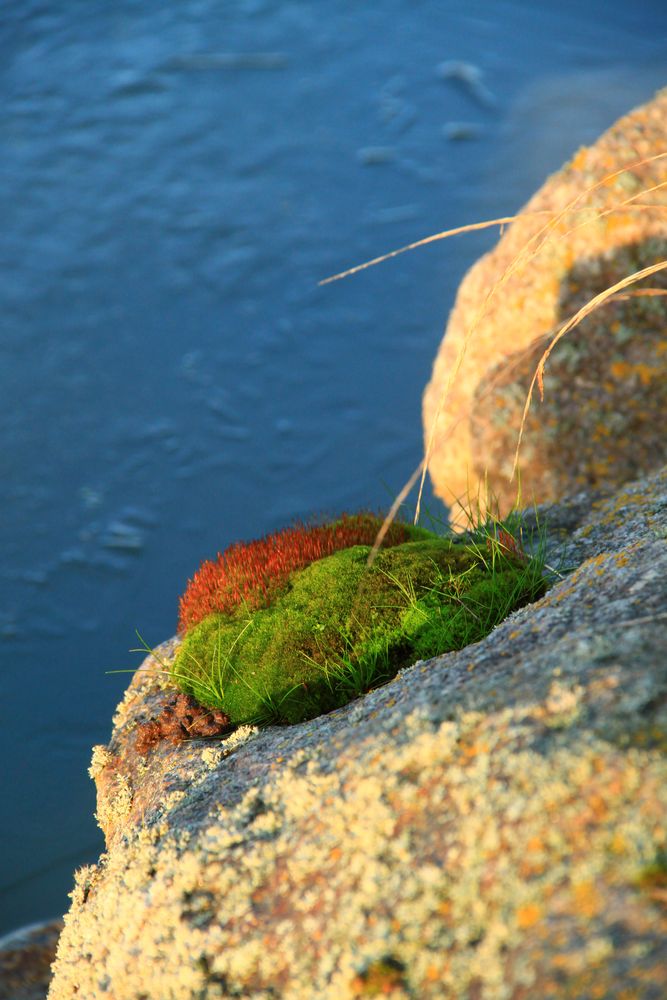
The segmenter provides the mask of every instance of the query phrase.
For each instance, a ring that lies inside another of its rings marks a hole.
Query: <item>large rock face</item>
[[[602,500],[584,496],[541,512],[550,528],[550,563],[563,562],[563,577],[540,601],[517,612],[479,644],[406,669],[392,683],[333,713],[292,727],[240,730],[221,740],[157,745],[144,760],[134,749],[135,727],[164,697],[158,663],[150,657],[135,676],[119,709],[109,747],[95,749],[92,771],[98,786],[98,818],[107,838],[107,851],[94,866],[79,871],[57,958],[50,1000],[188,1000],[229,997],[343,1000],[356,997],[510,1000],[595,996],[659,1000],[667,972],[667,469]],[[174,656],[174,640],[160,648],[165,661]]]
[[[450,505],[490,487],[505,510],[517,499],[517,480],[510,481],[524,401],[538,360],[557,329],[595,295],[636,271],[667,258],[667,186],[667,111],[667,89],[618,122],[590,148],[584,148],[534,196],[495,247],[470,270],[460,287],[423,401],[424,434],[435,491]],[[635,296],[606,303],[557,345],[547,365],[544,402],[534,401],[527,422],[521,454],[521,484],[523,501],[553,501],[586,488],[614,487],[667,462],[667,435],[663,432],[667,405],[667,298]],[[667,288],[667,272],[660,272],[643,281],[653,288]],[[457,360],[465,344],[465,354],[457,371]]]

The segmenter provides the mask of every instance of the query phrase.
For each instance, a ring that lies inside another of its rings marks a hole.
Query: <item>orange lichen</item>
[[[525,930],[533,927],[541,918],[543,914],[542,908],[537,903],[529,903],[518,908],[516,915],[517,925],[520,929]]]
[[[585,146],[581,146],[570,162],[570,168],[573,170],[580,170],[585,167],[589,156],[589,149]]]
[[[597,915],[603,907],[603,900],[601,895],[594,882],[590,880],[577,883],[573,887],[573,893],[576,909],[579,914],[587,918],[591,918]]]
[[[613,376],[619,380],[627,380],[633,377],[638,377],[642,385],[646,386],[660,373],[649,365],[644,363],[639,363],[633,364],[623,361],[612,362],[610,367],[610,371]]]

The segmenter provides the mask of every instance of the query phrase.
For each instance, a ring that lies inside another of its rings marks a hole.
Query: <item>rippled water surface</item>
[[[2,505],[0,524],[0,648],[2,652],[2,799],[5,809],[0,856],[1,930],[64,911],[74,867],[95,857],[101,848],[87,768],[91,745],[108,740],[111,716],[128,679],[105,671],[136,666],[135,627],[153,644],[174,633],[177,596],[200,561],[236,539],[258,536],[301,515],[388,504],[421,457],[420,398],[457,284],[468,266],[495,238],[488,234],[440,244],[323,288],[318,280],[349,265],[444,228],[512,212],[576,148],[667,81],[667,9],[663,3],[582,2],[325,2],[183,0],[180,4],[22,1],[0,13],[0,386]]]

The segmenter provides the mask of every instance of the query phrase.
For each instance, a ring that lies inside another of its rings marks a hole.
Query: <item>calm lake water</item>
[[[93,860],[102,848],[88,768],[91,745],[108,740],[112,713],[129,679],[106,671],[137,666],[135,628],[153,645],[175,632],[177,597],[200,561],[237,539],[251,538],[313,513],[387,506],[421,457],[420,399],[459,280],[495,237],[489,234],[440,243],[324,288],[318,279],[432,232],[514,211],[569,154],[667,81],[667,6],[662,2],[532,0],[325,2],[183,0],[179,3],[21,0],[0,14],[0,317],[0,390],[2,505],[0,524],[0,649],[2,656],[2,797],[5,807],[0,853],[0,930],[64,912],[75,866]]]

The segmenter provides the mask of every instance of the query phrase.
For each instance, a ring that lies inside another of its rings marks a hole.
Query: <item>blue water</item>
[[[386,506],[421,458],[420,399],[457,285],[466,269],[495,239],[490,233],[439,244],[321,289],[316,282],[333,272],[440,229],[512,212],[576,148],[667,81],[667,7],[662,3],[472,1],[301,2],[184,0],[180,3],[22,0],[0,14],[0,389],[2,508],[0,522],[1,780],[5,816],[0,851],[0,930],[64,912],[75,866],[96,858],[102,843],[93,818],[94,789],[86,774],[92,744],[105,741],[127,678],[104,671],[135,666],[135,627],[153,644],[175,633],[177,597],[200,561],[236,539],[254,537],[313,512]]]

